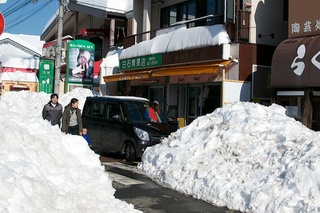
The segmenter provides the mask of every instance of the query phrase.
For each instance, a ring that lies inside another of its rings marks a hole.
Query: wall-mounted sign
[[[320,1],[318,0],[308,0],[308,2],[307,3],[303,1],[299,0],[290,0],[289,3],[289,9],[288,32],[288,36],[289,38],[315,35],[319,35],[320,33],[320,14],[318,10],[319,10],[320,6]]]
[[[162,65],[162,54],[154,54],[152,55],[144,56],[126,59],[121,59],[120,62],[120,70],[126,70],[141,69],[158,66]]]
[[[92,43],[88,41],[84,40],[74,40],[68,42],[68,47],[67,74],[67,84],[73,83],[92,85],[93,81],[94,67],[94,61],[95,45]],[[68,85],[66,86],[67,90],[69,89]]]
[[[272,63],[271,86],[275,87],[319,87],[320,85],[320,42],[320,35],[318,36],[305,37],[288,39],[280,43],[274,53]]]

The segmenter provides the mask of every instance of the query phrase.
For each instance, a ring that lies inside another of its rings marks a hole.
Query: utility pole
[[[64,5],[63,1],[65,0],[60,0],[59,12],[58,19],[58,27],[57,44],[56,49],[55,66],[55,70],[54,89],[54,93],[60,94],[59,93],[60,79],[61,65],[62,47],[62,43],[63,25]]]

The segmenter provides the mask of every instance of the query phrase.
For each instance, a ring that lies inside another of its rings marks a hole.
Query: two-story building
[[[233,101],[254,101],[264,104],[271,104],[271,94],[270,79],[272,55],[277,45],[287,37],[287,22],[288,0],[271,0],[267,1],[257,0],[166,0],[133,0],[133,12],[127,14],[128,19],[128,35],[124,39],[124,48],[121,53],[119,63],[120,73],[104,76],[105,84],[113,84],[117,81],[117,94],[141,96],[158,101],[163,109],[173,117],[179,117],[184,118],[187,125],[197,117],[211,112],[215,109]]]

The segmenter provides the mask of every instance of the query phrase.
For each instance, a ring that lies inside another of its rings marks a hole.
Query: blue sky
[[[7,2],[0,4],[0,12],[4,15],[5,23],[5,28],[4,32],[15,34],[40,35],[43,31],[45,26],[50,19],[59,8],[59,0],[38,0],[34,3],[31,4],[32,0],[7,0]],[[15,11],[11,11],[14,7]]]

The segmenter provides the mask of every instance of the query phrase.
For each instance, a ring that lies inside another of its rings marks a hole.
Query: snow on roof
[[[131,0],[116,0],[118,1],[110,0],[109,1],[103,0],[78,0],[77,3],[78,4],[84,5],[89,7],[101,9],[102,8],[106,8],[104,9],[108,12],[111,12],[124,13],[132,10],[133,4],[132,5],[133,1]]]
[[[4,67],[18,68],[27,69],[25,68],[32,69],[38,69],[39,67],[39,58],[31,56],[29,57],[22,57],[15,55],[13,55],[9,54],[11,55],[0,55],[1,66]]]
[[[145,101],[149,102],[149,100],[145,98],[141,97],[133,96],[118,96],[106,95],[104,96],[95,96],[95,97],[104,98],[109,98],[123,100],[128,100],[141,101]],[[90,97],[93,98],[94,98],[94,97]]]
[[[17,71],[15,72],[5,72],[0,74],[0,82],[4,81],[3,80],[11,81],[15,81],[32,82],[38,82],[38,79],[35,73],[29,73]]]
[[[103,60],[103,61],[100,66],[101,67],[105,68],[106,67],[119,67],[119,56],[121,53],[123,49],[121,48],[116,49],[118,50],[112,50],[108,52],[106,56]]]
[[[0,35],[0,62],[3,67],[22,68],[38,69],[39,65],[39,57],[34,56],[41,56],[42,52],[43,41],[40,41],[40,36],[29,35],[21,34],[16,34],[4,33]]]
[[[120,59],[130,58],[158,53],[170,52],[180,50],[190,49],[198,47],[212,46],[231,43],[229,37],[223,25],[213,25],[211,26],[205,26],[190,28],[187,29],[183,27],[177,29],[173,31],[167,31],[165,34],[161,34],[150,40],[144,41],[123,50],[120,56]]]
[[[2,40],[9,39],[16,43],[17,43],[41,55],[42,51],[42,47],[44,43],[45,42],[40,40],[40,36],[28,35],[22,34],[18,34],[2,33],[0,36],[0,41]],[[0,50],[0,54],[7,54],[8,52],[1,53],[1,48]],[[11,53],[12,55],[12,52]]]

